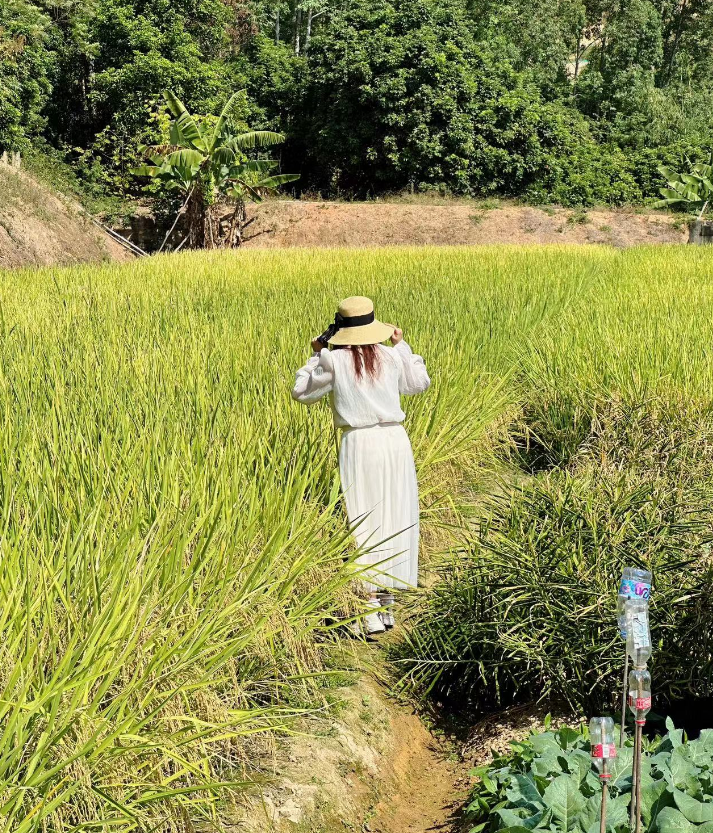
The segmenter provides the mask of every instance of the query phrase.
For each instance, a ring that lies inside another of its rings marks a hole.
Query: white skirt
[[[418,490],[412,449],[407,433],[401,424],[389,423],[365,428],[351,428],[344,430],[340,447],[340,474],[348,518],[358,545],[366,551],[356,560],[358,564],[371,566],[363,574],[367,588],[371,591],[382,589],[402,589],[416,586],[418,574],[419,514]]]

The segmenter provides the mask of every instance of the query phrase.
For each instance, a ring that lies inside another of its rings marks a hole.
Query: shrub
[[[578,445],[575,432],[562,439],[556,427],[554,443],[547,435],[545,417],[539,429],[544,458],[562,465],[529,480],[493,505],[490,515],[459,551],[440,566],[438,584],[416,601],[416,617],[400,650],[407,670],[403,679],[417,691],[482,709],[540,696],[561,698],[575,708],[591,710],[614,706],[623,652],[615,621],[615,588],[623,565],[647,565],[655,575],[651,606],[657,692],[664,698],[675,698],[685,692],[697,695],[713,693],[713,662],[709,642],[713,616],[708,590],[713,573],[713,563],[707,551],[711,423],[707,416],[647,403],[646,408],[610,404],[606,410],[591,405],[580,421]]]

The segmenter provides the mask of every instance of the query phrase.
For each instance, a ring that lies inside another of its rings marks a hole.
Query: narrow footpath
[[[511,740],[524,737],[530,729],[541,728],[545,711],[529,706],[490,716],[455,737],[441,730],[431,731],[410,705],[398,701],[365,672],[354,683],[331,692],[332,705],[327,713],[305,720],[298,734],[283,739],[270,755],[263,754],[265,783],[251,795],[243,796],[241,805],[225,822],[227,827],[250,833],[340,833],[360,831],[367,833],[467,833],[468,825],[461,815],[474,782],[470,769],[489,760],[492,750],[505,751]]]

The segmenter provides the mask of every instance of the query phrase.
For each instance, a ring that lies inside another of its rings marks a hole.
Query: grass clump
[[[711,578],[711,441],[713,430],[710,404],[711,354],[701,347],[710,335],[713,300],[705,274],[710,257],[697,251],[670,249],[663,255],[644,249],[619,256],[584,280],[576,297],[561,306],[561,315],[547,319],[514,346],[515,360],[511,391],[517,406],[507,430],[509,446],[496,449],[504,474],[495,499],[481,506],[458,546],[451,547],[436,564],[434,585],[414,595],[407,634],[397,654],[405,683],[419,694],[484,710],[537,697],[552,697],[588,711],[614,706],[622,647],[615,628],[614,595],[622,566],[641,565],[653,569],[652,623],[656,644],[653,661],[658,697],[671,701],[683,696],[710,697],[713,691],[712,609],[707,591]]]

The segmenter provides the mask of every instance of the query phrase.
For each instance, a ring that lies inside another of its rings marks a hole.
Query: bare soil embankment
[[[442,205],[377,202],[354,203],[293,201],[267,201],[254,209],[255,220],[248,229],[247,248],[330,247],[371,247],[401,245],[475,245],[497,243],[526,244],[601,244],[624,248],[639,245],[663,243],[686,243],[688,234],[685,226],[669,215],[621,210],[600,210],[578,211],[560,208],[519,206],[505,203],[493,208],[458,202]]]
[[[339,833],[347,829],[386,833],[425,833],[431,829],[450,830],[473,782],[467,777],[468,765],[448,753],[448,747],[431,733],[413,711],[388,697],[377,683],[367,677],[339,692],[341,705],[331,716],[306,720],[301,728],[304,734],[285,739],[263,773],[270,781],[257,793],[244,797],[242,805],[225,821],[249,833]]]
[[[546,710],[533,703],[488,716],[471,727],[458,726],[458,737],[443,728],[433,734],[413,709],[389,696],[384,687],[366,674],[357,682],[336,692],[339,705],[326,713],[304,720],[299,733],[280,740],[272,758],[263,761],[262,774],[268,781],[243,798],[224,821],[248,833],[343,833],[348,830],[376,833],[461,833],[469,828],[462,812],[475,779],[470,773],[473,767],[490,761],[493,751],[506,752],[511,741],[524,738],[531,730],[542,731]],[[558,714],[552,725],[560,725],[564,719]]]
[[[0,163],[0,268],[11,268],[112,260],[119,261],[132,259],[132,255],[99,228],[83,213],[78,205],[52,191],[21,170]]]

